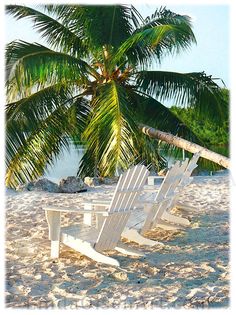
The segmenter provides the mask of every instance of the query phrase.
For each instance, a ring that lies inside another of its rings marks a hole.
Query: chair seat
[[[64,241],[67,243],[68,240],[79,240],[83,242],[89,242],[93,247],[97,241],[99,233],[99,231],[94,227],[81,223],[82,224],[78,224],[61,228],[61,239],[62,243]]]
[[[134,228],[138,230],[142,227],[144,222],[147,215],[143,210],[144,209],[136,209],[131,215],[127,223],[127,227],[130,228]]]

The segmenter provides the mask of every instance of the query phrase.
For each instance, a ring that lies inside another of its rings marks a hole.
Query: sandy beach
[[[6,307],[19,308],[108,308],[132,308],[177,307],[191,308],[228,307],[229,301],[229,177],[225,176],[219,177],[195,177],[193,182],[182,194],[179,200],[199,208],[197,212],[184,212],[173,209],[173,213],[183,216],[191,220],[191,226],[183,231],[166,231],[157,228],[148,232],[146,236],[164,243],[164,247],[157,245],[153,247],[141,246],[127,241],[128,245],[145,252],[146,256],[141,258],[130,257],[114,251],[106,253],[120,261],[120,267],[113,267],[95,262],[62,244],[59,259],[54,260],[50,259],[50,242],[48,238],[48,228],[42,207],[51,204],[55,205],[76,206],[83,200],[96,199],[103,196],[112,195],[115,186],[99,186],[92,188],[87,193],[75,194],[70,194],[38,192],[18,192],[6,195]],[[63,218],[63,224],[82,219],[74,214],[65,214]]]

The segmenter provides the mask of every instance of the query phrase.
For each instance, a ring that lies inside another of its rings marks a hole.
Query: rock
[[[72,308],[75,303],[74,299],[68,299],[68,298],[66,299],[64,298],[56,302],[57,307],[60,308]]]
[[[28,188],[29,183],[25,184],[21,184],[16,187],[16,191],[29,191]]]
[[[166,176],[167,172],[168,172],[169,168],[165,168],[163,169],[158,172],[158,176]]]
[[[103,178],[102,180],[103,184],[107,185],[111,185],[117,183],[119,179],[119,177],[108,178],[107,176],[107,178]]]
[[[59,189],[57,184],[45,178],[44,178],[39,179],[39,180],[27,183],[28,184],[23,184],[19,185],[16,189],[18,191],[42,191],[55,192],[59,192]]]
[[[79,191],[85,188],[85,186],[83,180],[77,177],[73,176],[70,176],[65,179],[62,179],[59,184],[59,191],[65,193],[74,193]]]
[[[97,177],[85,177],[84,180],[84,184],[89,185],[87,186],[92,187],[100,185],[101,183],[100,179]]]
[[[43,191],[54,192],[58,192],[59,190],[58,185],[56,183],[52,182],[49,180],[45,178],[42,178],[35,182],[33,186],[29,189],[29,187],[28,186],[28,190]]]
[[[129,305],[133,305],[135,298],[131,296],[128,296],[126,299],[126,303]]]
[[[111,177],[113,178],[105,177],[106,178],[98,177],[85,177],[84,179],[84,183],[89,186],[92,187],[97,186],[103,184],[107,185],[111,185],[117,183],[119,179],[119,177]]]
[[[17,193],[15,189],[10,188],[6,187],[5,192],[6,195],[15,195]]]

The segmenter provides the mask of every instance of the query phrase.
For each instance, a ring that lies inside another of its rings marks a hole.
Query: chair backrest
[[[176,161],[175,163],[170,169],[167,173],[156,195],[155,200],[156,201],[161,200],[166,197],[168,197],[175,193],[176,189],[182,180],[184,174],[188,165],[188,159],[186,159],[182,162],[180,161]]]
[[[197,162],[200,156],[201,152],[196,152],[192,157],[189,162],[187,167],[184,173],[184,175],[180,183],[180,187],[182,188],[188,185],[192,182],[193,178],[190,177],[194,169],[198,166]]]
[[[179,197],[179,196],[183,191],[183,189],[191,183],[193,179],[191,176],[192,173],[194,169],[198,166],[197,162],[200,156],[201,152],[198,152],[194,154],[190,160],[179,184],[177,188],[175,196],[173,199],[171,205],[170,203],[170,207],[174,207]]]
[[[188,165],[188,158],[182,162],[180,161],[176,161],[175,164],[171,167],[163,181],[160,188],[157,193],[155,199],[155,204],[151,206],[146,217],[144,224],[142,228],[142,233],[156,226],[158,219],[161,217],[165,210],[168,210],[177,192],[177,188],[180,183]]]
[[[131,213],[135,206],[136,202],[142,191],[145,183],[149,174],[149,172],[145,166],[141,165],[137,165],[132,167],[121,175],[118,182],[109,207],[108,212],[111,214],[105,218],[101,227],[95,246],[95,250],[113,249],[117,244],[119,240]]]

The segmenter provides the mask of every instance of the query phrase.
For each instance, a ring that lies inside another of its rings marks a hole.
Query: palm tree
[[[199,143],[199,139],[161,102],[172,98],[175,105],[187,105],[196,108],[199,115],[203,115],[218,121],[225,120],[225,105],[220,88],[212,78],[204,73],[182,73],[148,70],[153,64],[160,64],[166,55],[179,53],[189,48],[196,40],[192,30],[190,17],[174,13],[164,8],[159,8],[152,16],[145,19],[133,6],[119,5],[102,6],[70,5],[42,5],[39,9],[16,5],[7,5],[6,12],[18,19],[28,18],[34,23],[34,27],[46,42],[47,46],[18,40],[11,42],[6,48],[6,79],[7,93],[6,118],[6,159],[7,163],[6,184],[12,187],[42,175],[46,167],[51,164],[62,148],[68,147],[71,140],[75,142],[82,141],[86,148],[79,170],[81,176],[100,173],[101,177],[111,175],[117,170],[126,168],[135,161],[143,161],[157,165],[163,161],[159,154],[156,142],[142,134],[138,124],[149,124],[157,128]]]

